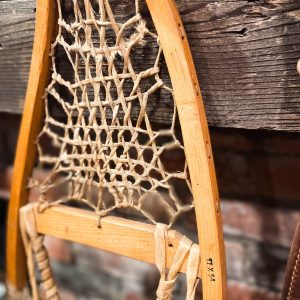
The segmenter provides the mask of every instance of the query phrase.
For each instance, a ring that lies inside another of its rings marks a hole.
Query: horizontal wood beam
[[[139,222],[111,216],[104,217],[101,221],[101,228],[97,227],[98,221],[98,217],[95,213],[76,208],[61,206],[54,206],[47,209],[40,214],[35,207],[35,214],[37,229],[39,233],[86,245],[149,263],[154,263],[154,238],[154,225]],[[167,267],[170,267],[182,235],[174,230],[168,230]],[[180,272],[186,272],[186,264],[187,260],[185,259]],[[201,277],[201,272],[199,267],[198,276]]]
[[[300,107],[299,103],[300,87],[300,78],[297,74],[296,67],[297,61],[300,57],[300,4],[299,0],[283,1],[270,0],[262,1],[193,0],[188,1],[178,0],[177,2],[191,48],[200,83],[209,125],[225,127],[256,129],[267,129],[293,131],[300,131]],[[34,29],[35,5],[35,0],[12,0],[0,2],[0,70],[0,112],[21,113],[22,109],[30,61]],[[150,107],[152,120],[158,122],[166,122],[170,121],[172,110],[168,98],[161,97],[160,101],[156,102]],[[129,0],[118,1],[110,0],[113,5],[113,9],[121,16],[129,15],[132,10],[133,1]],[[141,9],[143,14],[149,17],[145,2],[141,0]],[[141,55],[141,62],[147,66],[147,55]],[[66,67],[62,59],[61,68],[65,71]]]

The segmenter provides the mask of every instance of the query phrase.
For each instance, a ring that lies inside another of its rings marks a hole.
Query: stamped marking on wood
[[[206,262],[208,271],[208,276],[210,280],[210,281],[215,282],[216,280],[216,278],[214,268],[214,263],[212,258],[208,258],[207,260],[206,258]]]

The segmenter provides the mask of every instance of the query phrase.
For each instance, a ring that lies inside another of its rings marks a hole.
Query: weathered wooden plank
[[[295,131],[300,131],[300,79],[296,71],[296,64],[300,54],[300,2],[296,0],[266,0],[262,1],[212,0],[177,0],[178,4],[193,54],[201,86],[208,119],[210,125],[217,126]],[[35,2],[31,0],[11,0],[0,2],[0,88],[0,110],[15,113],[21,113],[22,109],[26,83],[29,67],[34,27],[34,18]],[[172,110],[168,98],[163,98],[151,108],[153,120],[159,122],[169,122]],[[132,0],[123,0],[124,5],[120,6],[116,0],[111,0],[118,15],[126,16],[131,10]],[[145,64],[149,63],[146,53],[141,57],[141,63]],[[142,14],[147,13],[142,4]]]
[[[0,4],[0,86],[0,111],[16,113],[21,113],[25,96],[28,75],[31,58],[32,46],[33,42],[35,11],[35,1],[29,0],[17,0],[15,1],[1,1]]]

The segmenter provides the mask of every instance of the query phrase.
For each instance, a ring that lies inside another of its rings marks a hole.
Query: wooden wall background
[[[300,57],[300,0],[177,0],[188,37],[197,69],[209,123],[213,126],[255,129],[268,129],[290,131],[300,131],[300,76],[297,75],[296,68],[297,61]],[[35,6],[35,0],[0,0],[0,111],[21,115],[30,61],[34,30]],[[124,13],[126,13],[126,7],[131,5],[131,0],[124,0]]]

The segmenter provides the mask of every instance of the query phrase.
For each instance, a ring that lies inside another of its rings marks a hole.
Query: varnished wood
[[[35,140],[38,133],[43,115],[43,103],[42,98],[46,84],[47,84],[50,70],[50,63],[49,54],[51,41],[55,28],[56,16],[55,1],[51,0],[38,0],[37,3],[35,37],[29,78],[23,115],[19,136],[15,160],[14,169],[9,206],[7,227],[6,256],[7,283],[13,288],[20,290],[23,288],[26,282],[26,275],[25,258],[19,228],[19,208],[28,201],[28,189],[26,188],[28,177],[30,176],[35,160]]]
[[[107,216],[101,220],[101,228],[97,227],[98,221],[98,217],[95,213],[75,208],[60,206],[54,206],[42,212],[38,212],[36,205],[33,205],[35,219],[38,233],[40,233],[75,242],[132,258],[149,263],[154,263],[154,242],[153,238],[155,226],[153,225],[111,216]],[[168,268],[171,264],[181,238],[183,236],[174,230],[169,230],[168,235],[167,260],[167,266]],[[186,258],[180,270],[180,272],[186,272]],[[200,268],[197,276],[201,277]]]
[[[185,153],[189,168],[192,184],[193,195],[195,203],[196,215],[201,254],[201,263],[203,294],[203,299],[208,300],[226,299],[226,272],[224,246],[218,192],[207,123],[204,108],[197,77],[187,39],[183,26],[174,1],[172,0],[146,0],[160,39],[174,91],[175,100],[177,107],[183,136]]]
[[[224,127],[294,131],[300,131],[300,108],[299,104],[300,80],[296,70],[297,61],[300,57],[300,13],[300,0],[233,1],[221,0],[176,0],[182,18],[193,55],[195,64],[200,81],[208,120],[210,125]],[[0,111],[20,114],[22,110],[31,55],[34,27],[34,16],[35,0],[0,1],[0,70]],[[152,110],[151,121],[169,123],[173,112],[168,99],[162,96],[158,102],[148,107]],[[131,14],[134,4],[133,0],[110,0],[118,15],[125,19]],[[142,57],[141,62],[146,68],[150,66],[155,54],[154,51]],[[144,0],[140,1],[143,15],[147,16]],[[59,60],[60,68],[65,69],[65,61]]]
[[[221,224],[221,220],[217,187],[206,118],[196,74],[186,36],[175,3],[171,0],[146,0],[158,33],[172,82],[182,130],[185,147],[185,151],[190,172],[195,202],[199,239],[201,250],[201,271],[203,282],[204,300],[220,300],[226,299],[226,275],[224,245]],[[42,31],[37,23],[37,30],[36,39],[42,39],[34,49],[34,55],[40,55],[32,65],[32,72],[29,82],[28,92],[19,142],[15,168],[16,176],[13,183],[11,206],[9,216],[9,239],[13,237],[12,242],[9,241],[8,252],[13,258],[8,258],[8,268],[10,269],[9,282],[20,289],[24,283],[24,277],[16,278],[17,257],[21,254],[14,251],[13,247],[21,249],[19,242],[19,234],[16,227],[19,207],[27,201],[27,193],[25,187],[26,179],[32,169],[34,150],[33,140],[39,127],[41,112],[41,93],[46,85],[47,71],[49,67],[48,58],[44,56],[48,51],[47,44],[50,40],[50,32],[53,28],[54,15],[50,18],[49,9],[51,1],[45,3],[40,2],[42,8],[38,15],[38,22],[43,22],[43,28],[47,27],[48,31],[44,31],[43,39],[39,35]],[[103,218],[103,222],[108,222],[106,229],[111,234],[122,235],[122,240],[128,245],[124,247],[121,243],[107,242],[108,236],[103,231],[103,237],[99,231],[86,239],[76,229],[78,225],[87,224],[94,219],[83,212],[81,216],[72,210],[66,209],[63,213],[53,208],[41,215],[37,216],[38,224],[38,231],[44,234],[52,234],[59,237],[86,243],[109,251],[145,261],[153,262],[153,254],[145,256],[143,252],[149,253],[153,252],[153,228],[143,224],[137,231],[125,229],[128,222],[135,226],[133,221],[125,221],[121,224],[116,225],[120,220],[108,218]],[[50,218],[62,221],[66,216],[70,216],[70,226],[64,227],[64,232],[60,231],[62,224],[50,222]],[[133,237],[140,238],[142,242],[147,231],[147,243],[142,245],[139,241],[134,241]],[[129,243],[133,243],[141,251],[133,251]],[[84,230],[86,236],[90,227]],[[169,249],[172,257],[174,249]],[[44,222],[46,217],[49,216],[48,222]],[[24,262],[20,260],[22,267]],[[48,20],[46,25],[44,19]],[[26,160],[25,156],[31,158]],[[174,243],[178,242],[176,237]],[[46,15],[41,15],[41,11]]]

